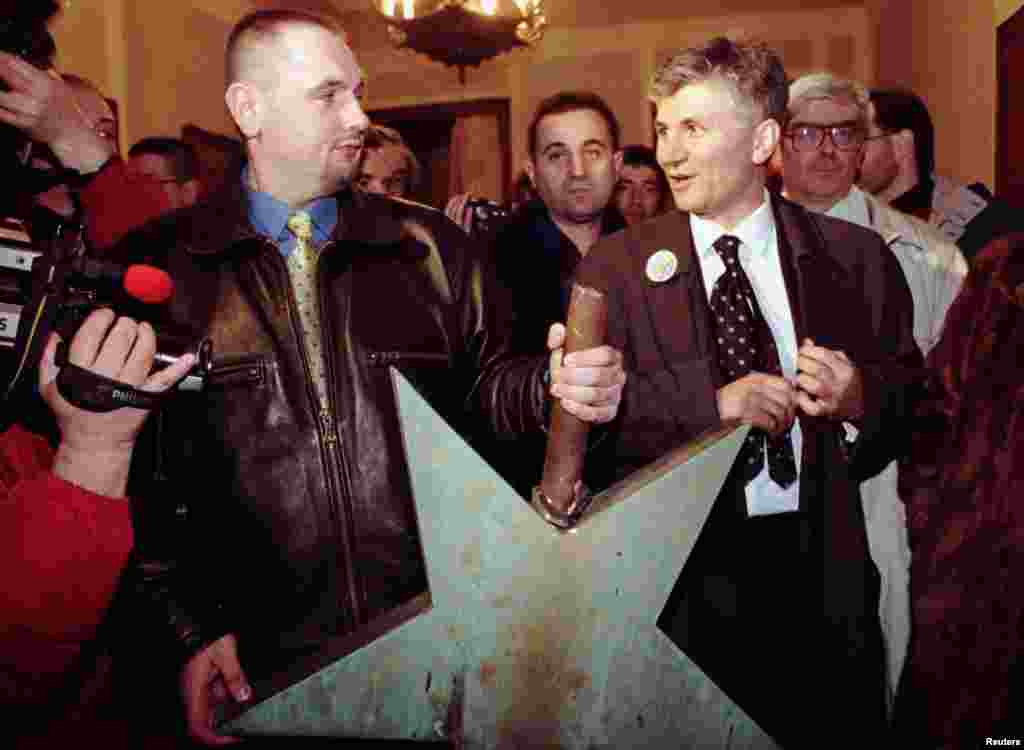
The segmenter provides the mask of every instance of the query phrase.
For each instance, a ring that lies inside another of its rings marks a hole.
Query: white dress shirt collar
[[[794,325],[782,268],[776,228],[770,198],[766,190],[762,204],[728,233],[715,223],[690,214],[690,226],[706,291],[710,299],[716,282],[725,272],[725,264],[712,246],[722,234],[730,234],[740,239],[740,261],[749,280],[759,307],[776,345],[783,374],[791,378],[795,376],[798,351]],[[771,479],[766,462],[762,472],[745,487],[748,513],[752,516],[794,511],[799,508],[800,479],[784,489]],[[802,431],[798,420],[790,433],[800,474],[802,454]]]
[[[768,252],[774,252],[775,224],[769,193],[766,189],[763,194],[763,200],[759,207],[728,232],[715,222],[690,213],[690,223],[694,244],[699,257],[717,254],[712,245],[723,235],[728,234],[737,237],[745,248],[752,253],[761,254]]]

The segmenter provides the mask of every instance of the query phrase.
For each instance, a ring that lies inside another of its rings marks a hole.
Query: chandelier
[[[526,46],[540,40],[547,22],[540,0],[373,0],[375,10],[386,20],[390,38],[397,47],[409,48],[443,64],[458,67],[460,80],[465,84],[465,67],[478,66],[483,61],[519,46]]]

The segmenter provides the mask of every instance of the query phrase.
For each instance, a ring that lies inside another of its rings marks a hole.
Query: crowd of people
[[[934,127],[922,100],[907,90],[875,90],[825,71],[790,80],[777,53],[765,45],[719,37],[671,56],[642,92],[654,105],[656,145],[624,144],[613,109],[593,91],[557,90],[538,104],[526,133],[527,152],[509,206],[498,196],[453,196],[443,212],[408,200],[424,170],[397,130],[370,122],[361,106],[364,72],[334,21],[299,10],[250,12],[227,38],[225,102],[245,147],[240,172],[215,190],[204,190],[196,151],[178,138],[148,137],[119,154],[113,111],[93,84],[0,52],[0,121],[32,142],[22,158],[34,178],[18,219],[32,245],[47,249],[55,236],[75,231],[86,254],[166,269],[176,288],[164,306],[94,310],[66,342],[52,335],[26,387],[6,399],[0,455],[0,698],[9,733],[26,746],[46,747],[101,733],[109,746],[230,745],[216,725],[220,707],[252,701],[256,684],[316,659],[327,638],[362,631],[428,589],[389,367],[396,366],[527,500],[542,473],[552,401],[595,428],[584,469],[585,487],[599,491],[680,445],[726,425],[752,426],[658,623],[669,637],[783,747],[874,746],[964,747],[1020,736],[1024,629],[1018,459],[1024,459],[1021,235],[1013,211],[979,184],[964,187],[935,174]],[[131,390],[165,392],[197,364],[191,353],[154,368],[160,330],[212,342],[214,353],[202,392],[177,392],[158,410],[125,406],[102,412],[68,402],[57,375],[67,365]],[[574,283],[602,291],[610,307],[606,344],[565,355],[565,320]]]

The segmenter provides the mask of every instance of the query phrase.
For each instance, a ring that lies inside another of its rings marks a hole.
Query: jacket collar
[[[851,193],[860,195],[866,204],[870,227],[880,234],[886,245],[890,246],[898,240],[903,239],[903,230],[891,221],[891,212],[885,210],[885,208],[876,197],[860,189],[856,186],[851,187]]]
[[[384,252],[390,247],[398,254],[421,257],[426,250],[415,243],[402,242],[410,233],[409,206],[418,205],[407,201],[384,198],[346,188],[332,196],[338,201],[338,221],[331,242],[346,245],[346,250]],[[235,179],[229,179],[221,189],[196,206],[190,216],[191,224],[187,251],[193,254],[210,256],[234,252],[250,243],[267,241],[253,227],[248,216],[248,206],[239,171]]]
[[[828,252],[818,220],[799,206],[772,192],[770,198],[775,221],[779,253],[798,342],[808,335],[823,344],[830,339],[828,324],[835,289],[844,282],[846,271]],[[679,305],[679,292],[674,282],[679,279],[692,290],[691,305],[706,309],[706,291],[700,276],[700,266],[696,260],[688,213],[674,211],[629,229],[630,243],[637,251],[637,271],[643,274],[654,319],[659,330],[671,331],[686,323],[684,308]],[[675,271],[669,278],[659,282],[655,256],[664,253],[674,255]],[[702,289],[703,303],[697,292]]]
[[[696,262],[694,246],[688,213],[674,210],[667,213],[636,225],[627,230],[641,250],[639,257],[640,267],[644,269],[646,285],[654,287],[664,283],[657,274],[653,274],[648,271],[655,262],[654,256],[659,254],[671,262],[665,254],[670,254],[675,257],[676,272],[684,276],[690,274],[694,267],[700,268]]]
[[[542,200],[538,198],[526,203],[516,212],[507,225],[513,231],[522,233],[523,241],[538,245],[549,256],[557,258],[562,266],[571,272],[576,266],[582,256],[573,242],[559,227],[552,218],[549,210]],[[601,218],[601,238],[625,228],[625,220],[611,201],[604,211]]]
[[[847,269],[829,252],[821,222],[839,221],[815,214],[777,195],[773,199],[780,253],[798,344],[806,337],[812,338],[818,345],[837,349],[842,347],[835,341],[837,331],[845,327],[835,321],[835,290],[847,288]]]
[[[676,255],[678,274],[690,274],[695,267],[699,270],[694,253],[694,246],[688,213],[680,211],[671,211],[666,214],[638,225],[629,230],[643,248],[640,260],[645,269],[651,256],[662,250],[668,250]],[[814,257],[821,248],[823,240],[820,231],[813,223],[804,209],[774,193],[769,193],[781,252],[783,248],[782,242],[787,242],[796,259],[800,261]],[[671,237],[678,247],[674,249],[664,244],[663,238]],[[647,283],[653,285],[659,283],[648,278]]]

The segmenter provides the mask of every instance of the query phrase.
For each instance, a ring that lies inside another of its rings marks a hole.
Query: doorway
[[[998,27],[997,36],[998,67],[997,71],[998,101],[996,193],[999,197],[1018,209],[1024,209],[1024,138],[1020,137],[1024,130],[1024,100],[1020,83],[1024,76],[1024,9],[1020,9]]]
[[[445,103],[373,110],[366,112],[373,122],[396,129],[420,162],[423,172],[421,183],[410,197],[415,200],[443,210],[453,186],[461,182],[453,172],[463,167],[461,161],[470,156],[479,160],[480,154],[468,155],[453,142],[453,135],[458,121],[482,118],[492,124],[498,142],[493,152],[484,155],[486,165],[493,171],[494,179],[490,181],[496,186],[500,194],[484,196],[500,202],[504,200],[510,177],[510,156],[509,101],[505,99],[488,99],[468,102]]]

